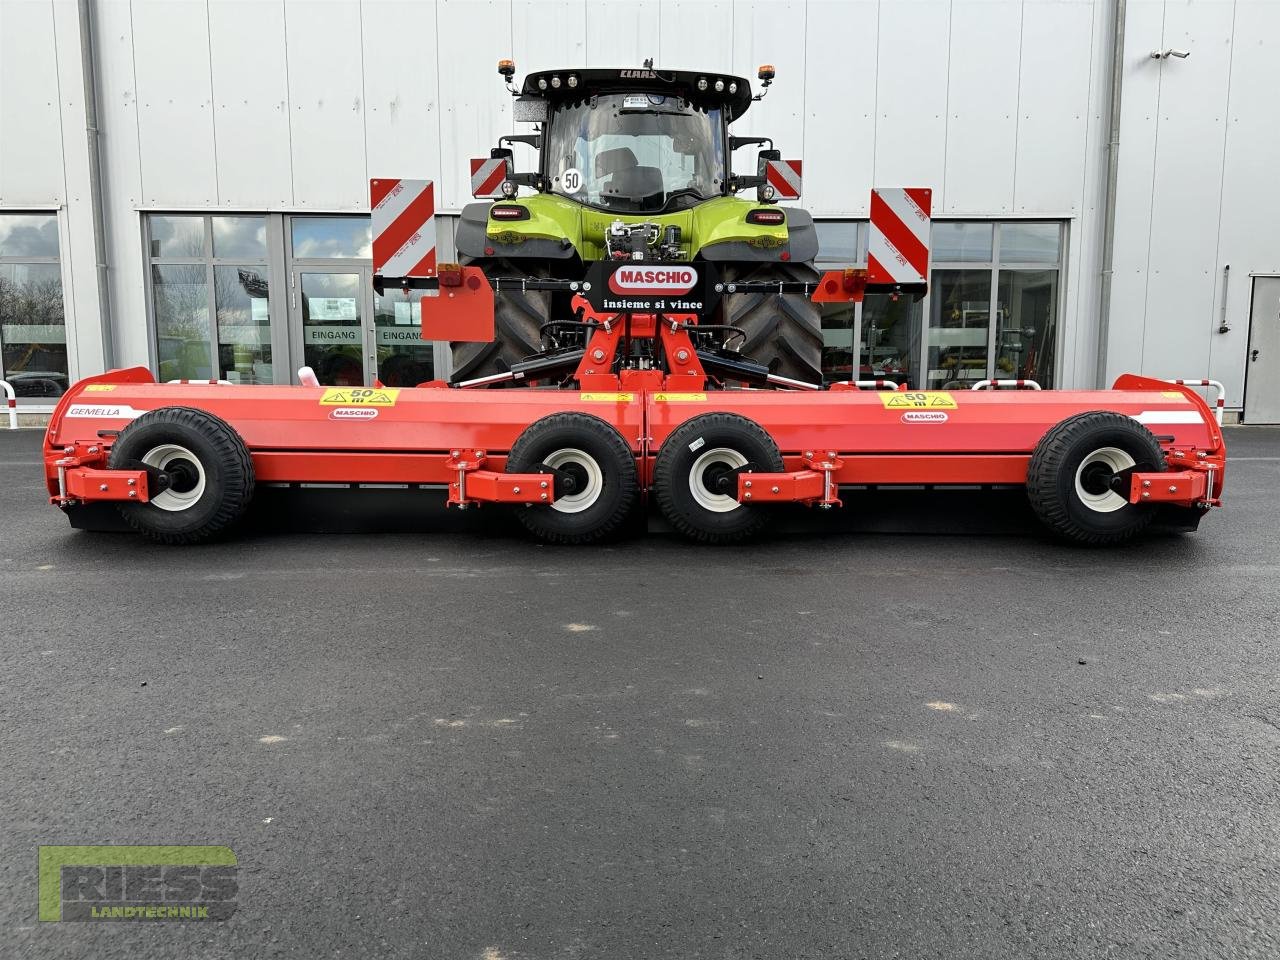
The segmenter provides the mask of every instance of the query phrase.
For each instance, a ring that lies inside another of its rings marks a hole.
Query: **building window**
[[[68,354],[59,255],[58,220],[54,213],[2,213],[0,217],[0,376],[11,384],[19,397],[56,397],[65,392],[69,384]]]
[[[925,385],[929,388],[965,388],[982,379],[1030,379],[1049,389],[1055,385],[1057,325],[1064,226],[1058,222],[937,222],[932,229],[933,270],[927,302],[929,306]]]
[[[435,378],[434,345],[421,339],[420,291],[388,287],[380,295],[372,289],[371,220],[366,216],[293,216],[288,219],[289,251],[292,320],[299,334],[303,362],[313,369],[322,385],[359,386],[375,378],[387,387],[412,387]]]
[[[246,384],[273,383],[273,369],[266,217],[260,216],[147,215],[146,236],[158,379],[220,379]]]

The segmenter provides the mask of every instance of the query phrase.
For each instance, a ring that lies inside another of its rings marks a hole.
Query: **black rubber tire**
[[[529,532],[545,542],[578,545],[600,542],[614,537],[621,531],[636,505],[639,493],[635,456],[624,439],[614,427],[599,418],[581,413],[557,413],[536,421],[523,431],[511,449],[506,466],[507,473],[525,473],[542,472],[540,467],[559,451],[580,451],[594,461],[600,471],[600,491],[592,503],[575,512],[566,512],[568,503],[516,507],[516,517]]]
[[[699,502],[700,491],[696,493],[692,485],[714,475],[711,470],[717,463],[703,464],[701,476],[694,478],[693,473],[702,456],[720,449],[735,451],[752,472],[780,472],[785,468],[779,449],[767,432],[752,420],[735,414],[710,413],[689,420],[671,434],[657,453],[654,476],[654,494],[662,513],[677,531],[695,541],[712,544],[737,543],[758,535],[768,523],[771,513],[764,507],[739,503],[733,507],[723,499],[724,511],[718,511]],[[707,492],[714,496],[736,498],[736,485],[731,493]],[[720,462],[721,468],[736,468],[735,464],[727,460]]]
[[[540,327],[551,317],[551,293],[547,291],[528,291],[510,290],[495,294],[494,313],[495,340],[487,343],[451,342],[453,364],[451,377],[454,382],[505,372],[513,364],[541,350]],[[468,261],[470,265],[479,266],[488,277],[518,278],[547,278],[552,274],[546,262],[480,258]]]
[[[821,362],[823,344],[820,306],[802,294],[750,293],[726,294],[723,299],[722,322],[741,328],[747,336],[729,345],[748,359],[768,366],[773,374],[817,384],[822,380]],[[749,281],[799,281],[816,283],[820,275],[811,265],[775,262],[721,265],[722,282]]]
[[[162,408],[143,414],[122,430],[109,452],[108,467],[115,469],[137,469],[149,453],[167,445],[176,445],[193,454],[204,475],[204,490],[190,505],[174,510],[163,509],[154,503],[121,503],[120,512],[130,527],[152,540],[167,544],[192,544],[210,540],[224,531],[243,515],[253,497],[255,482],[252,459],[245,443],[232,427],[215,415],[199,409],[175,406]],[[154,499],[164,491],[150,491]]]
[[[1087,545],[1111,545],[1129,540],[1148,526],[1156,517],[1157,507],[1150,504],[1127,504],[1106,512],[1091,507],[1083,500],[1077,487],[1077,475],[1088,457],[1106,448],[1120,449],[1134,461],[1134,469],[1146,472],[1166,470],[1164,454],[1157,439],[1147,428],[1130,417],[1106,411],[1095,411],[1076,415],[1057,424],[1039,442],[1029,464],[1026,490],[1032,509],[1052,534],[1064,540]]]

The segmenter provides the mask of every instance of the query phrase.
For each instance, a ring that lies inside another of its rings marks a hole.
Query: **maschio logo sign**
[[[678,296],[689,292],[698,281],[697,270],[687,266],[669,267],[646,267],[636,266],[618,268],[609,279],[609,287],[615,293],[622,296]]]

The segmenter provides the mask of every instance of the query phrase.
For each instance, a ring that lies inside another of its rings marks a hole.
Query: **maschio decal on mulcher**
[[[395,405],[400,392],[399,388],[327,388],[319,401],[320,405],[347,406],[389,407]]]
[[[907,392],[891,391],[879,392],[880,399],[886,408],[897,410],[921,410],[956,409],[958,405],[949,391],[911,391]]]
[[[227,919],[237,911],[238,883],[238,861],[232,850],[225,846],[94,845],[88,846],[40,846],[39,851],[39,920],[44,921],[207,921]]]

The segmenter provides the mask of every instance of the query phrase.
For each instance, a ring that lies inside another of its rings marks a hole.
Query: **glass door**
[[[432,342],[422,340],[420,307],[422,291],[387,288],[383,294],[374,296],[374,334],[377,377],[383,385],[390,387],[413,387],[435,378],[434,347]]]
[[[328,386],[366,386],[366,372],[373,368],[366,327],[368,312],[366,300],[372,284],[366,270],[335,270],[298,268],[292,276],[295,329],[300,329],[302,362],[314,371],[321,384]]]

